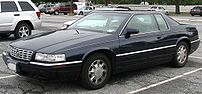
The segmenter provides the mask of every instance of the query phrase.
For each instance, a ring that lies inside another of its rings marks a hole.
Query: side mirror
[[[126,31],[125,38],[130,38],[130,35],[133,34],[138,34],[140,32],[138,31],[140,30],[136,29],[127,28]]]

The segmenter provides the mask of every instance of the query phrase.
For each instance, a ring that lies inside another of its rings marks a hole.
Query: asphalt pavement
[[[202,49],[201,44],[197,51],[190,56],[187,65],[183,68],[173,68],[167,65],[161,65],[136,71],[120,73],[112,76],[110,80],[106,86],[100,89],[96,90],[88,90],[84,89],[79,86],[79,81],[53,81],[37,80],[19,76],[15,73],[7,69],[6,65],[2,62],[1,55],[2,51],[5,50],[7,45],[14,40],[13,36],[9,37],[11,38],[5,39],[0,39],[0,94],[128,94],[132,93],[143,94],[202,94],[202,88],[201,90],[202,84]],[[76,16],[72,17],[61,15],[63,16],[56,16],[42,15],[41,19],[43,23],[41,29],[33,31],[33,33],[46,32],[54,30],[60,29],[64,22],[72,20],[78,19],[82,16]],[[179,17],[177,16],[173,18],[183,23],[191,24],[195,25],[199,31],[200,37],[202,34],[202,23],[199,21],[202,17]]]

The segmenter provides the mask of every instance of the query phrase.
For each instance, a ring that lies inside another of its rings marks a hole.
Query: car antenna
[[[78,34],[79,34],[79,31],[75,29]]]

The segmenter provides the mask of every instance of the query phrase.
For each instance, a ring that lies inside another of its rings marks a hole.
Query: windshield
[[[86,8],[86,6],[82,7],[78,10],[85,10]]]
[[[112,33],[116,32],[121,25],[126,19],[129,15],[127,14],[114,14],[110,13],[106,14],[94,13],[95,14],[91,14],[78,21],[70,26],[68,29],[76,29],[80,30],[78,29],[89,30],[94,32],[107,33]]]

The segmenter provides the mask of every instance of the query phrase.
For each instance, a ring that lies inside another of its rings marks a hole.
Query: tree
[[[175,12],[176,14],[180,14],[180,6],[181,0],[175,0],[176,11]]]

